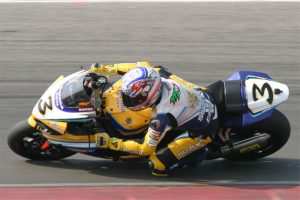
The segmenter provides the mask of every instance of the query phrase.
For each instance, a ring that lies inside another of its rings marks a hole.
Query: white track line
[[[200,183],[194,182],[147,182],[117,183],[119,182],[111,183],[55,183],[33,184],[0,184],[0,188],[42,188],[65,187],[125,187],[144,186],[144,187],[159,186],[167,187],[174,186],[300,186],[300,182],[298,181],[256,181],[242,182],[220,181],[216,181],[212,182],[202,182],[204,183],[198,182]]]

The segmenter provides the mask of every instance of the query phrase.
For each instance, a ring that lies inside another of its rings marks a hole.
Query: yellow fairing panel
[[[37,124],[32,114],[28,119],[28,121],[27,119],[28,123],[32,128],[36,128]]]
[[[175,157],[179,160],[180,160],[188,155],[201,148],[202,148],[212,141],[210,137],[205,138],[207,139],[193,138],[191,138],[187,137],[189,138],[184,138],[176,140],[168,144],[168,147]]]
[[[63,122],[48,120],[40,120],[42,123],[54,130],[62,134],[64,134],[67,128],[67,122]]]
[[[110,89],[104,93],[105,103],[105,107],[104,111],[108,117],[114,121],[115,128],[119,131],[124,135],[128,135],[134,133],[139,133],[145,131],[148,127],[151,117],[151,110],[150,108],[146,109],[136,112],[134,112],[126,108],[123,103],[122,100],[120,89],[121,80],[118,80]]]

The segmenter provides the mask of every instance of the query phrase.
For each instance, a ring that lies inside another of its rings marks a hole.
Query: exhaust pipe
[[[234,156],[235,155],[239,155],[246,154],[250,152],[258,151],[263,148],[266,147],[271,136],[268,134],[261,134],[233,143],[232,145],[228,145],[221,147],[220,152],[223,158],[224,157],[225,158]]]

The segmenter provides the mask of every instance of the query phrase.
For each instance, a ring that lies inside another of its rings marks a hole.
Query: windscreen
[[[71,80],[64,86],[61,93],[61,97],[63,104],[67,107],[72,107],[70,108],[78,107],[84,105],[90,105],[90,98],[86,93],[83,86],[83,83],[86,73],[84,73]]]

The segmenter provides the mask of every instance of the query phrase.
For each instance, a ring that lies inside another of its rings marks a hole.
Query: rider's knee
[[[205,158],[208,152],[208,148],[204,148],[211,140],[207,137],[207,141],[203,140],[199,144],[199,141],[192,138],[182,138],[176,140],[172,142],[166,147],[159,150],[153,154],[149,158],[149,166],[152,171],[152,174],[156,176],[167,176],[178,169],[187,166],[192,163],[198,162]]]

